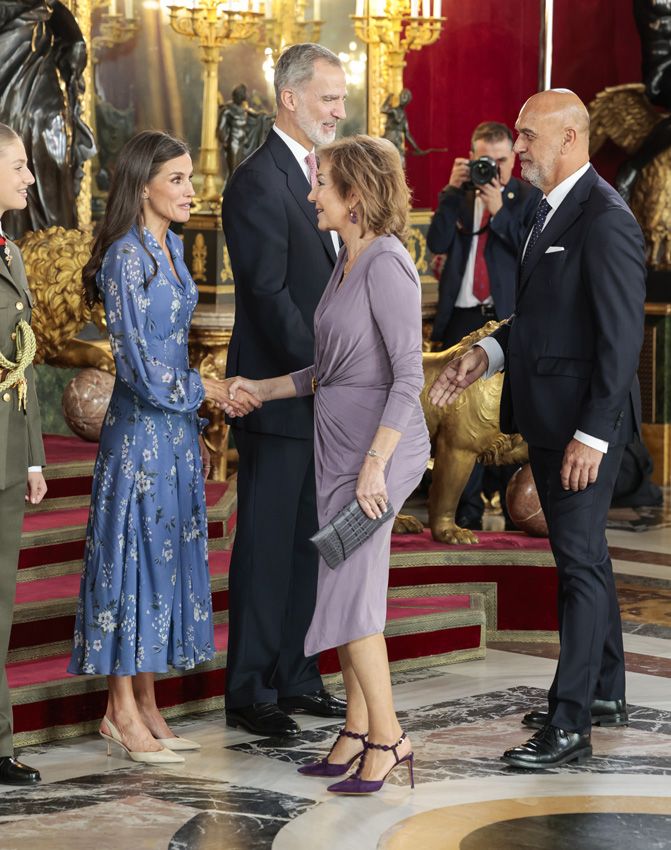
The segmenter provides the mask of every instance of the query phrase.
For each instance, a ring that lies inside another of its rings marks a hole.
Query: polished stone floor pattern
[[[638,533],[617,529],[609,531],[623,615],[628,672],[628,699],[631,722],[627,729],[594,729],[594,758],[582,765],[539,772],[516,771],[500,763],[500,752],[527,737],[519,721],[529,707],[541,707],[553,672],[557,648],[554,644],[500,642],[488,646],[485,660],[396,675],[394,693],[401,721],[414,743],[417,788],[410,790],[406,770],[396,772],[380,794],[364,799],[334,797],[326,791],[327,780],[303,778],[295,767],[325,754],[339,726],[331,721],[301,717],[303,734],[293,742],[261,738],[226,728],[220,713],[192,716],[173,724],[177,732],[201,742],[203,751],[186,755],[186,764],[152,769],[131,763],[118,748],[109,759],[103,741],[95,736],[24,750],[20,756],[43,772],[43,785],[25,790],[0,786],[0,850],[267,850],[434,850],[602,850],[661,850],[671,845],[671,594],[671,528],[657,527]]]

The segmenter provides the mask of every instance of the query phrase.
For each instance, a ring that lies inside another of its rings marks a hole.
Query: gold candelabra
[[[258,0],[229,0],[222,2],[215,0],[194,0],[191,5],[173,5],[169,7],[170,23],[174,31],[198,42],[203,70],[203,106],[199,170],[202,180],[198,199],[202,207],[214,209],[220,198],[217,183],[219,172],[219,156],[216,137],[218,106],[218,68],[222,48],[231,44],[257,38],[264,25],[265,13]]]
[[[100,50],[108,49],[129,41],[136,35],[139,29],[139,22],[133,18],[127,18],[124,14],[106,12],[101,16],[100,21],[99,34],[93,37],[92,42],[93,47],[96,57]]]
[[[320,18],[321,8],[321,0],[265,0],[265,24],[262,36],[264,44],[271,49],[275,59],[286,47],[303,42],[319,42],[323,22]],[[312,18],[306,17],[307,6],[312,5]]]
[[[355,13],[352,17],[356,36],[369,47],[369,80],[378,84],[369,87],[370,91],[377,91],[376,102],[368,102],[368,129],[371,134],[380,135],[382,119],[381,108],[385,96],[390,94],[397,99],[403,88],[403,72],[406,65],[406,55],[411,50],[419,50],[436,42],[440,35],[445,18],[441,16],[441,0],[356,0]],[[384,85],[378,85],[381,77]]]

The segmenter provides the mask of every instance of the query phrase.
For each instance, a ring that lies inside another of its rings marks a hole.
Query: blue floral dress
[[[173,273],[167,258],[151,233],[144,229],[145,251],[135,228],[107,250],[98,277],[116,369],[116,380],[101,435],[94,475],[73,650],[68,669],[70,673],[132,675],[141,672],[165,672],[169,665],[186,670],[213,657],[214,645],[207,551],[207,521],[201,459],[198,444],[199,420],[197,411],[205,396],[198,370],[189,369],[187,342],[191,318],[197,302],[197,289],[184,263],[181,240],[169,230],[166,238],[178,278]],[[147,286],[154,269],[152,256],[159,271]]]

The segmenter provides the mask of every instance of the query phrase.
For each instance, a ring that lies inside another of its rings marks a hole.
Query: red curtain
[[[435,207],[437,194],[448,179],[453,157],[467,155],[471,130],[482,120],[499,120],[513,126],[523,100],[537,90],[541,0],[447,0],[442,5],[447,18],[439,42],[409,56],[404,82],[414,95],[407,111],[411,132],[420,147],[448,147],[450,152],[418,157],[408,154],[408,179],[413,190],[415,207]],[[630,0],[554,0],[553,86],[571,88],[587,103],[603,87],[640,80],[640,47]],[[615,149],[607,148],[595,162],[605,177],[611,179],[621,156]]]

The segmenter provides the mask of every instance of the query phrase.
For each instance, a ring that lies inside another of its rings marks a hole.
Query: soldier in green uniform
[[[18,248],[6,238],[0,224],[0,784],[18,785],[33,784],[40,780],[40,772],[23,764],[14,758],[12,735],[12,711],[5,667],[15,598],[17,565],[25,503],[39,504],[46,492],[46,484],[41,469],[45,462],[40,419],[32,362],[35,352],[35,339],[30,327],[31,301],[24,265]],[[27,166],[26,152],[20,138],[6,125],[0,123],[0,219],[6,211],[24,209],[27,204],[27,189],[35,180]]]

